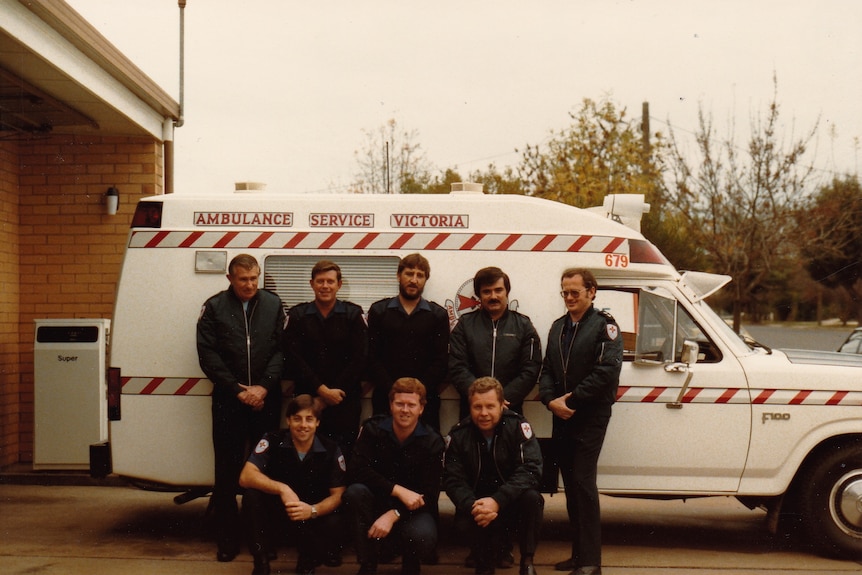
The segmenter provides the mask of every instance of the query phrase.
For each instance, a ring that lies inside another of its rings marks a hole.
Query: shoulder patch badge
[[[444,438],[444,441],[445,449],[449,449],[448,448],[451,442],[451,435],[447,434]]]
[[[260,454],[264,452],[268,449],[269,445],[269,443],[267,439],[261,439],[257,445],[255,449],[255,453]]]
[[[520,425],[522,432],[525,438],[528,439],[532,438],[533,432],[531,426],[528,421],[522,421]]]
[[[608,323],[606,326],[606,331],[607,335],[610,340],[615,340],[619,335],[619,329],[617,325]]]
[[[346,472],[346,463],[343,454],[338,456],[338,465],[342,472]]]

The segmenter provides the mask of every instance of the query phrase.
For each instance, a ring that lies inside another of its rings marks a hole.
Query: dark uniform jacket
[[[552,400],[569,392],[573,392],[566,404],[576,411],[576,418],[593,414],[609,415],[611,406],[616,399],[623,354],[623,342],[618,325],[609,313],[590,307],[578,323],[573,325],[567,314],[555,321],[550,328],[547,351],[540,380],[540,400],[546,405]],[[567,350],[565,344],[567,327],[575,330]],[[564,427],[567,423],[554,416],[555,430]]]
[[[348,483],[360,483],[369,488],[378,501],[389,499],[388,508],[396,508],[403,514],[410,513],[398,498],[390,496],[393,487],[397,484],[423,495],[425,506],[417,510],[437,514],[441,483],[443,440],[438,433],[420,421],[413,433],[403,444],[399,442],[393,431],[392,416],[376,415],[364,421],[355,444],[348,472]]]
[[[370,307],[368,317],[369,361],[369,375],[375,389],[387,392],[394,381],[401,377],[415,377],[424,384],[429,394],[437,395],[447,372],[449,333],[448,313],[438,304],[421,299],[411,314],[407,316],[397,296],[377,301]]]
[[[217,402],[236,397],[242,390],[239,384],[264,386],[268,391],[266,401],[280,402],[281,394],[280,382],[283,369],[282,338],[285,316],[280,298],[273,293],[262,289],[248,302],[248,314],[244,313],[242,303],[230,288],[211,297],[204,303],[197,325],[197,348],[201,368],[214,385],[213,399]]]
[[[488,376],[496,378],[504,386],[504,398],[510,402],[509,408],[522,413],[522,403],[537,382],[541,366],[541,349],[540,338],[529,317],[508,309],[497,322],[493,322],[486,311],[479,309],[461,316],[450,337],[449,378],[464,399],[471,383],[479,377]]]
[[[330,495],[330,489],[344,486],[346,469],[344,457],[336,443],[324,437],[316,436],[308,454],[301,461],[294,446],[288,428],[266,433],[247,460],[258,467],[266,476],[289,486],[299,496],[300,500],[311,504],[318,503]]]
[[[485,438],[469,417],[453,427],[446,439],[446,444],[443,485],[447,494],[459,513],[470,513],[473,504],[478,498],[491,496],[503,510],[527,489],[537,489],[541,480],[543,461],[540,447],[530,425],[522,415],[505,408],[502,417],[495,429],[490,448],[490,457],[486,454],[485,461],[493,461],[492,469],[482,469],[483,451],[488,449]]]
[[[342,403],[324,410],[323,420],[338,418],[336,412],[351,411],[358,406],[361,396],[361,380],[363,375],[367,347],[365,322],[362,316],[362,308],[350,302],[339,300],[326,318],[321,315],[313,301],[296,305],[289,310],[287,328],[285,334],[285,349],[288,360],[288,378],[295,380],[295,393],[317,396],[317,390],[321,384],[344,390],[347,395]],[[355,434],[358,419],[357,422],[344,421]]]

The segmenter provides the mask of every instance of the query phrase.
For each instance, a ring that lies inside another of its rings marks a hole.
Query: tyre
[[[862,441],[856,441],[834,447],[818,456],[807,469],[800,484],[800,509],[804,530],[810,541],[817,543],[827,553],[841,555],[857,561],[862,559]]]

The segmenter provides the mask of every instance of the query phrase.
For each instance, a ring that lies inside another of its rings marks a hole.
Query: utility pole
[[[649,158],[651,150],[650,139],[649,110],[649,102],[643,102],[642,107],[642,138],[644,157]]]

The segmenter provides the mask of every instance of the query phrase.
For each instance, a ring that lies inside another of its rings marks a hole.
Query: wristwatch
[[[401,518],[401,514],[399,510],[395,508],[392,509],[392,510],[396,516],[396,517],[400,519]]]
[[[318,515],[318,513],[317,509],[315,505],[311,505],[310,509],[311,511],[311,519],[316,519]]]

